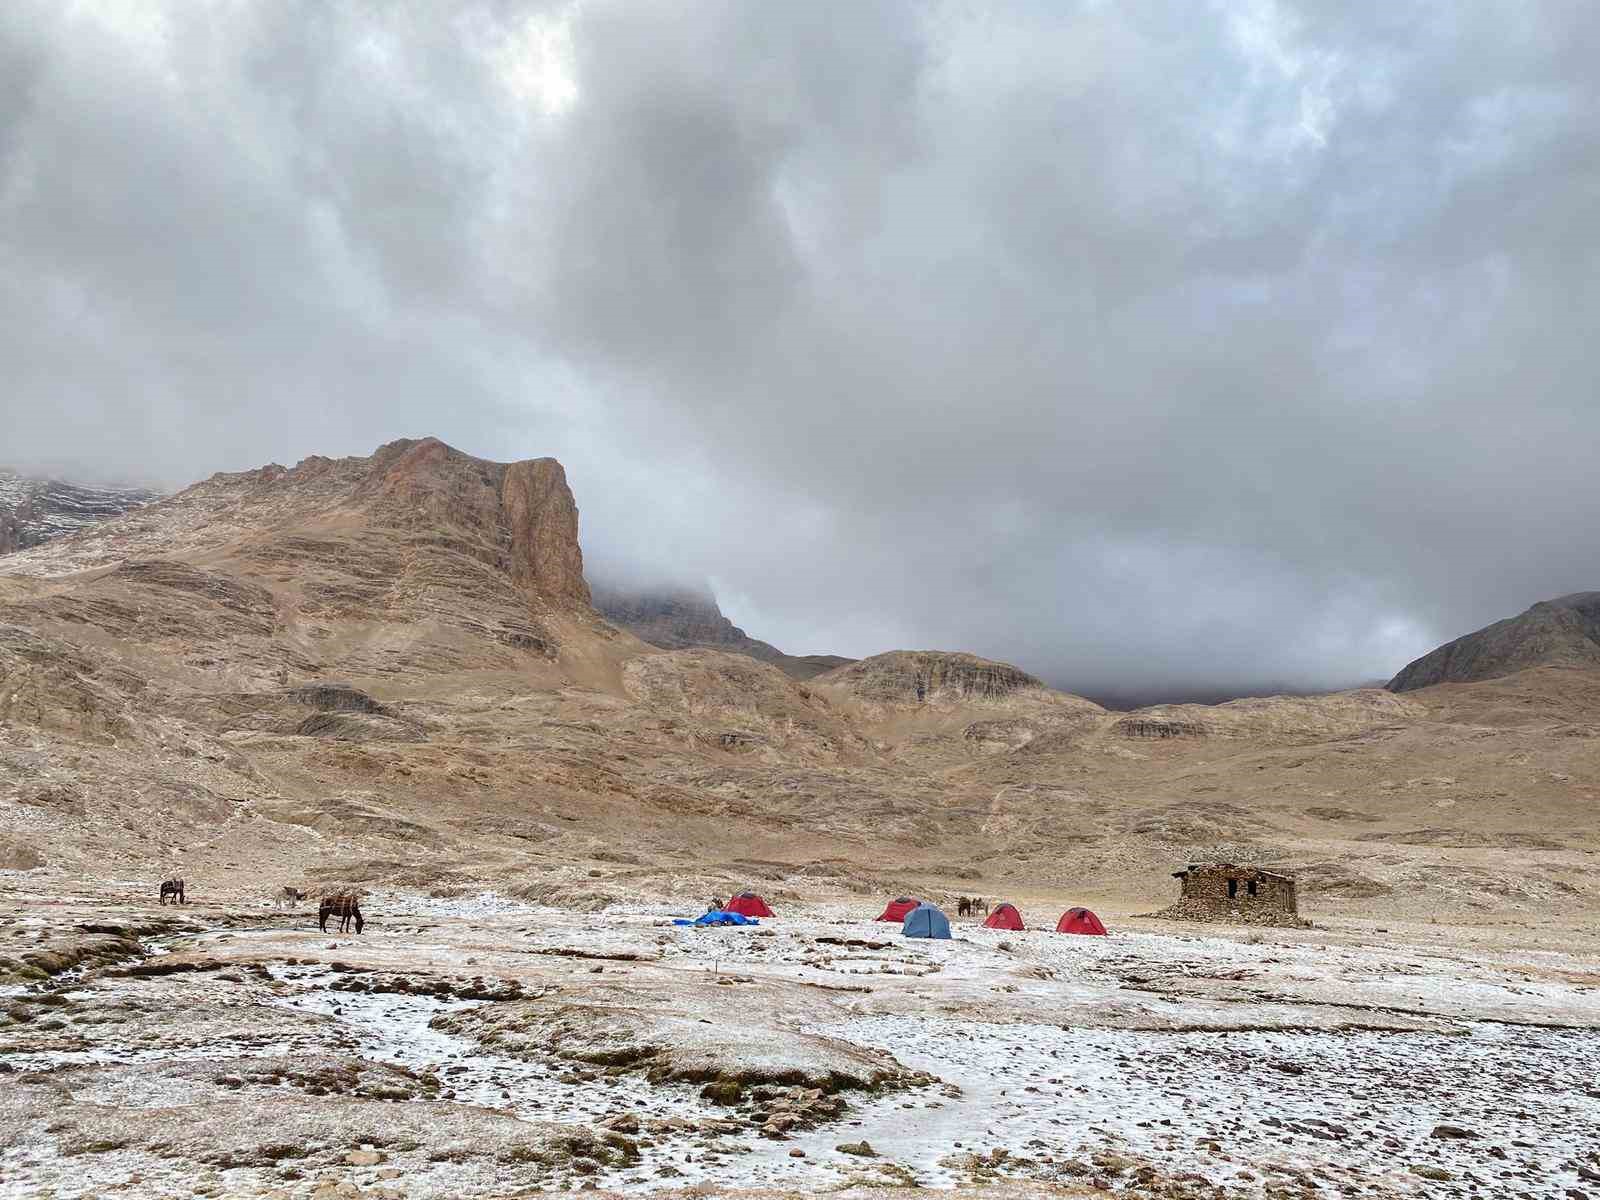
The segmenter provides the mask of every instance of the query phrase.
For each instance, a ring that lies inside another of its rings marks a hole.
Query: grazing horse
[[[292,908],[293,905],[306,899],[306,892],[292,886],[284,885],[280,891],[274,894],[274,908]]]
[[[167,904],[169,896],[173,897],[173,903],[182,904],[186,903],[184,890],[185,886],[183,878],[172,878],[164,881],[159,885],[159,901],[162,906]]]
[[[348,932],[352,921],[357,934],[361,934],[364,923],[357,901],[357,897],[352,893],[343,893],[333,896],[323,897],[319,906],[319,928],[325,933],[329,916],[336,916],[340,919],[339,932]]]

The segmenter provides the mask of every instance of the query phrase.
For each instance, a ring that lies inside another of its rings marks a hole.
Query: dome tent
[[[725,907],[726,911],[749,917],[770,917],[775,915],[762,897],[752,891],[745,891],[732,898]]]
[[[1006,901],[997,905],[983,923],[985,928],[1021,931],[1025,929],[1021,914],[1014,904]]]
[[[920,901],[914,898],[902,896],[889,902],[883,912],[874,920],[900,922],[919,905]]]
[[[948,917],[938,907],[923,901],[905,917],[902,930],[903,936],[939,939],[951,939],[950,923]]]
[[[1061,917],[1056,927],[1056,932],[1062,933],[1106,936],[1107,929],[1095,913],[1085,908],[1076,907],[1066,911]]]

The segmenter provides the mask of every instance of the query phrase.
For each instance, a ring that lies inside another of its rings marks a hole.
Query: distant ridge
[[[594,607],[602,616],[648,643],[667,650],[705,648],[743,654],[778,667],[792,678],[805,680],[855,661],[834,655],[793,656],[747,634],[724,615],[708,586],[668,585],[637,587],[591,580]]]
[[[28,476],[0,467],[0,555],[28,549],[120,516],[162,497],[160,492],[142,488],[96,487]]]
[[[1445,644],[1407,665],[1387,684],[1389,691],[1402,692],[1444,683],[1464,683],[1495,679],[1538,666],[1575,666],[1600,668],[1600,591],[1581,592],[1535,604],[1519,616],[1502,620]]]

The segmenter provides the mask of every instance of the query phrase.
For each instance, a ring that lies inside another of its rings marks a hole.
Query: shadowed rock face
[[[713,649],[743,654],[778,667],[793,679],[810,679],[853,660],[831,655],[792,656],[761,640],[751,638],[724,615],[710,589],[670,586],[636,588],[610,583],[593,584],[593,605],[605,618],[648,643],[664,649]]]
[[[1535,604],[1523,614],[1493,624],[1440,647],[1405,667],[1387,686],[1391,691],[1402,692],[1444,683],[1476,682],[1508,676],[1524,669],[1541,666],[1600,667],[1600,592],[1583,592]]]
[[[608,620],[627,629],[649,643],[665,649],[714,648],[744,653],[767,662],[784,656],[775,646],[752,638],[723,615],[710,589],[668,586],[633,589],[622,585],[596,582],[592,588],[595,607]]]
[[[0,555],[27,549],[123,515],[132,510],[159,499],[159,493],[141,488],[101,488],[27,477],[0,468]]]

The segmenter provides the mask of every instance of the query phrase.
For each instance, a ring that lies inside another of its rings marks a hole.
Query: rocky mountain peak
[[[1504,677],[1529,668],[1544,666],[1600,667],[1600,592],[1580,592],[1535,604],[1519,616],[1499,621],[1437,648],[1403,668],[1387,685],[1390,691],[1401,692],[1443,683],[1474,682]]]
[[[330,678],[364,680],[472,669],[512,670],[558,658],[565,644],[598,623],[590,606],[578,536],[578,512],[560,464],[548,458],[501,464],[464,454],[435,439],[389,443],[368,457],[306,459],[290,469],[274,463],[251,471],[221,474],[129,514],[3,559],[0,575],[73,580],[44,595],[24,586],[16,614],[30,619],[81,621],[87,612],[131,654],[153,655],[139,670],[227,672],[239,688]]]
[[[639,587],[598,579],[590,583],[596,609],[610,621],[623,626],[650,643],[668,649],[702,647],[731,649],[769,660],[782,654],[775,647],[750,637],[723,614],[708,585],[668,584]]]
[[[668,583],[651,585],[635,585],[598,579],[591,584],[594,606],[608,621],[631,632],[645,642],[668,650],[702,648],[742,654],[776,666],[794,678],[809,679],[852,660],[832,655],[792,656],[766,642],[751,637],[724,615],[709,584]]]
[[[391,441],[370,456],[336,459],[312,455],[289,469],[276,463],[241,473],[219,473],[174,498],[190,505],[222,505],[252,523],[282,526],[292,520],[333,520],[336,514],[359,516],[371,527],[399,531],[410,541],[423,538],[505,571],[517,586],[552,601],[586,605],[590,602],[578,534],[578,512],[561,464],[551,457],[505,463],[476,458],[431,437]]]

